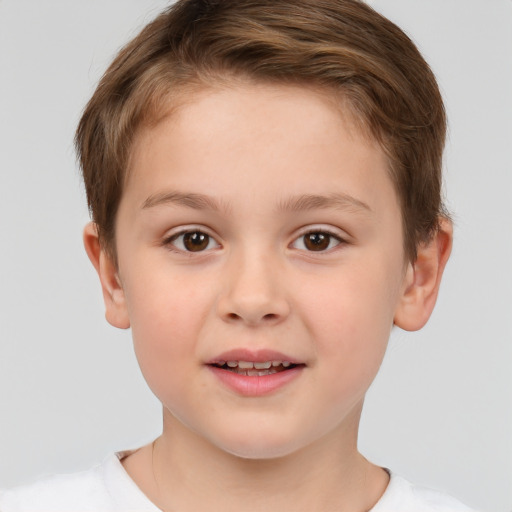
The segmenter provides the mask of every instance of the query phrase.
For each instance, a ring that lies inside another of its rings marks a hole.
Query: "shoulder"
[[[471,509],[454,498],[442,492],[413,484],[398,475],[391,473],[390,482],[387,489],[379,502],[372,508],[371,512],[476,512]]]
[[[86,471],[65,475],[58,475],[41,479],[31,484],[20,486],[10,490],[0,491],[0,511],[5,512],[110,512],[120,511],[127,512],[131,510],[152,512],[156,510],[124,471],[118,457],[112,454],[100,465]]]
[[[51,511],[57,512],[68,510],[72,507],[79,507],[83,504],[91,510],[106,510],[104,505],[106,500],[105,490],[98,467],[87,471],[66,475],[57,475],[39,480],[31,484],[17,487],[0,493],[0,509],[5,512],[32,511]]]

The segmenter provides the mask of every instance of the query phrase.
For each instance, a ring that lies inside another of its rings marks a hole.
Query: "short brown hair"
[[[441,168],[446,129],[444,106],[434,75],[412,41],[395,25],[360,0],[178,0],[141,31],[139,35],[123,48],[105,73],[84,112],[78,127],[75,140],[93,221],[97,224],[101,243],[115,257],[115,219],[125,180],[133,136],[140,127],[161,117],[175,94],[186,92],[189,87],[204,86],[238,78],[269,83],[313,85],[331,90],[345,100],[362,127],[379,142],[389,160],[389,171],[398,196],[402,212],[406,256],[414,261],[418,244],[426,241],[438,230],[440,217],[446,215],[441,196]]]

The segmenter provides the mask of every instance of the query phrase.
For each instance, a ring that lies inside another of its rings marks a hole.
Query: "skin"
[[[248,84],[203,90],[153,128],[141,130],[133,144],[129,174],[118,213],[116,228],[117,268],[99,245],[94,224],[85,227],[84,244],[101,280],[109,323],[120,328],[131,327],[136,354],[145,379],[163,406],[163,433],[154,446],[142,448],[122,461],[128,473],[154,503],[167,510],[200,510],[208,502],[208,510],[324,510],[368,511],[378,500],[388,484],[388,475],[357,452],[357,433],[364,397],[381,364],[393,324],[412,331],[421,328],[431,314],[451,245],[451,225],[445,220],[437,237],[420,248],[415,263],[404,260],[400,208],[381,147],[358,131],[343,108],[336,108],[327,93],[295,87]],[[275,349],[304,364],[298,376],[275,392],[259,397],[245,397],[225,386],[205,364],[229,349]],[[181,231],[201,232],[209,236],[205,250],[189,252]],[[311,250],[304,235],[310,231],[328,238],[325,250]],[[200,194],[208,197],[205,203],[190,200]],[[319,196],[309,202],[296,200],[307,195]]]

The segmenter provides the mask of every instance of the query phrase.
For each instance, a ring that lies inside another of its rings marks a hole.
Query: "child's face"
[[[386,158],[378,145],[368,140],[321,94],[299,88],[249,85],[235,88],[210,90],[199,94],[154,128],[143,130],[134,143],[129,179],[118,212],[116,237],[121,288],[116,300],[115,324],[131,323],[137,357],[148,384],[162,403],[167,426],[178,420],[190,431],[227,452],[254,458],[284,455],[321,440],[336,439],[342,431],[354,438],[363,398],[382,361],[395,314],[406,286],[400,207],[386,168]],[[250,376],[214,366],[225,361],[289,361],[298,365],[270,375]]]

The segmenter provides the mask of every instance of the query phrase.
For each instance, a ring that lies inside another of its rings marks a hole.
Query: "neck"
[[[359,415],[354,416],[354,420],[343,425],[342,430],[330,433],[314,444],[303,448],[283,457],[268,459],[245,459],[225,452],[189,430],[175,419],[164,414],[164,431],[154,444],[138,454],[138,460],[125,463],[125,468],[151,500],[163,510],[202,510],[206,502],[210,511],[232,511],[262,512],[270,509],[318,512],[327,510],[346,511],[368,511],[377,502],[387,486],[388,476],[383,470],[369,463],[357,450],[357,432]],[[141,468],[148,468],[152,470],[142,473]]]

